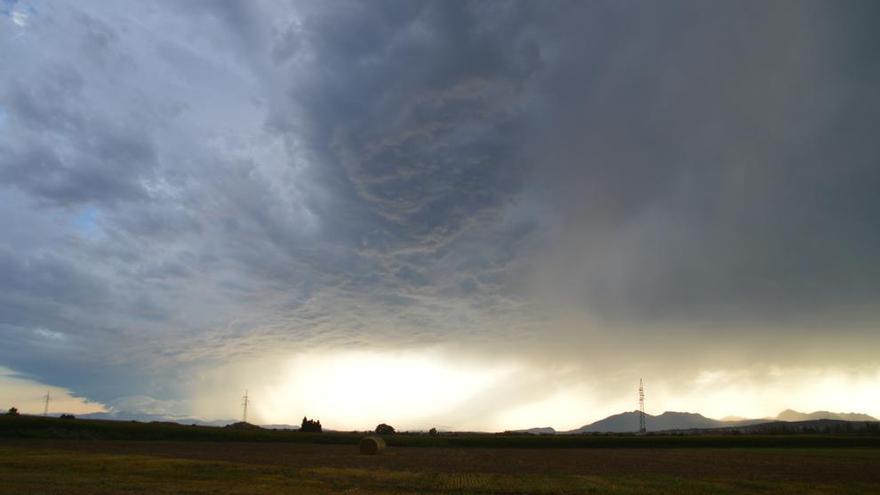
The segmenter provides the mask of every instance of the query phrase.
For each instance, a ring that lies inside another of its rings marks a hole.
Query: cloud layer
[[[0,24],[0,290],[0,365],[104,403],[141,396],[177,404],[235,363],[264,362],[263,374],[280,373],[286,358],[309,351],[447,349],[453,368],[483,363],[489,370],[513,361],[545,378],[517,378],[484,391],[486,397],[523,397],[496,407],[510,410],[553,397],[557,388],[588,387],[596,397],[621,397],[610,390],[648,373],[672,383],[715,367],[759,373],[774,366],[874,370],[880,269],[878,141],[873,135],[880,109],[878,43],[869,21],[879,13],[873,2],[776,4],[460,2],[202,2],[66,4],[5,0]]]

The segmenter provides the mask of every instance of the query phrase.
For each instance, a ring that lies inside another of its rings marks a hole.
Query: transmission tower
[[[243,422],[247,422],[247,410],[249,402],[248,392],[246,389],[244,396],[242,397],[243,415]]]
[[[646,429],[645,410],[644,405],[645,397],[643,384],[642,379],[640,379],[639,392],[639,433],[643,434],[646,433]]]
[[[50,391],[46,390],[48,391],[44,397],[45,402],[44,403],[44,409],[43,416],[47,416],[48,415],[50,396]]]

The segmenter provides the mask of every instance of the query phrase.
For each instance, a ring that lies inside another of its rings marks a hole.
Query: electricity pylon
[[[639,392],[639,433],[643,434],[646,433],[646,422],[644,405],[645,397],[643,384],[642,379],[640,379]]]

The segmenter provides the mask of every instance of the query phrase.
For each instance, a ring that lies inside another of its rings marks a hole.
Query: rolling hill
[[[646,414],[646,426],[649,431],[657,431],[679,429],[715,428],[760,422],[765,420],[723,421],[708,418],[697,413],[679,412],[672,412],[668,411],[658,415]],[[614,415],[568,432],[570,433],[608,432],[617,433],[638,431],[639,423],[639,411],[631,411]]]
[[[739,427],[765,423],[788,422],[798,422],[822,420],[857,421],[878,421],[871,416],[859,413],[837,413],[825,411],[818,411],[811,413],[803,413],[787,409],[774,418],[746,419],[732,419],[718,420],[706,417],[700,414],[684,412],[665,412],[659,415],[646,414],[646,427],[648,431],[681,430],[688,430]],[[597,432],[618,433],[638,431],[639,423],[639,411],[632,411],[613,415],[595,422],[567,432],[572,434]]]

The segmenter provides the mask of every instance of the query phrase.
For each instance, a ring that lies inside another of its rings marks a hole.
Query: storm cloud
[[[0,366],[106,404],[165,401],[177,411],[212,415],[207,406],[187,404],[194,390],[237,377],[233,389],[267,371],[230,372],[260,361],[275,370],[289,356],[317,352],[437,350],[452,364],[506,369],[510,374],[450,413],[450,423],[478,414],[488,418],[583,387],[616,405],[642,373],[684,384],[718,366],[752,384],[769,369],[875,370],[880,282],[880,173],[878,40],[870,21],[880,14],[874,2],[666,2],[156,2],[56,2],[4,0],[0,13],[0,297]],[[689,393],[684,386],[668,386],[668,397]],[[880,413],[879,404],[864,399],[865,412]]]

